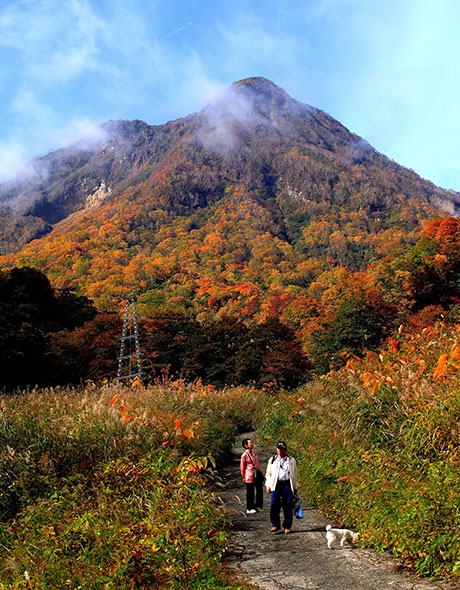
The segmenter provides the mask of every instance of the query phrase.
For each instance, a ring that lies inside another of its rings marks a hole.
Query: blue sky
[[[0,0],[0,180],[9,177],[34,156],[43,155],[94,131],[94,126],[110,119],[140,119],[155,125],[198,111],[214,96],[236,80],[250,76],[266,76],[296,99],[326,111],[355,133],[364,137],[378,150],[440,186],[460,191],[460,37],[458,33],[460,2],[454,0]]]

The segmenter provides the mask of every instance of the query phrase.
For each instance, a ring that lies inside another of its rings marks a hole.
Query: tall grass
[[[238,428],[249,427],[261,398],[246,389],[240,388],[218,392],[199,383],[166,382],[147,388],[108,384],[98,387],[91,384],[81,390],[57,389],[25,392],[14,397],[0,396],[0,513],[2,517],[0,528],[0,589],[32,588],[36,590],[60,588],[100,590],[146,588],[242,588],[242,584],[229,582],[222,571],[220,557],[226,547],[228,520],[215,490],[215,461],[225,461]]]
[[[261,421],[261,430],[267,438],[283,436],[290,440],[292,450],[298,458],[302,483],[309,499],[338,524],[359,529],[363,543],[377,549],[388,549],[402,558],[408,567],[428,576],[445,575],[459,579],[460,573],[460,327],[448,328],[441,324],[414,335],[401,333],[397,341],[390,338],[388,348],[379,354],[369,353],[363,361],[351,356],[344,368],[300,389],[295,395],[285,395],[273,412],[267,412]]]
[[[166,380],[148,388],[113,385],[25,392],[14,397],[0,397],[0,560],[0,590],[26,588],[37,590],[60,588],[98,590],[148,588],[218,589],[243,588],[241,583],[227,581],[220,560],[227,543],[228,520],[217,494],[214,461],[226,462],[235,434],[257,426],[263,441],[285,438],[298,461],[302,490],[334,523],[359,529],[363,544],[399,555],[410,568],[429,576],[443,575],[460,580],[460,327],[447,328],[441,324],[414,335],[402,333],[379,354],[369,353],[363,361],[350,356],[344,367],[294,392],[261,393],[247,388],[216,390],[210,385]]]

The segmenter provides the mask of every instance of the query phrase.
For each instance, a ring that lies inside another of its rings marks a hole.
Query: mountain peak
[[[250,77],[239,80],[234,82],[229,88],[242,89],[249,89],[255,92],[263,93],[272,92],[280,92],[286,95],[285,91],[271,81],[264,77],[261,76],[257,77]]]
[[[264,77],[249,77],[235,82],[205,107],[199,115],[196,133],[197,138],[206,148],[214,151],[225,152],[234,148],[240,149],[242,141],[246,145],[250,137],[255,138],[269,134],[274,138],[286,132],[291,133],[299,117],[305,121],[314,109],[306,104],[299,103],[280,87]]]
[[[223,95],[237,96],[246,100],[260,108],[264,106],[283,108],[293,108],[293,106],[299,104],[283,89],[264,77],[250,77],[234,82]]]
[[[418,178],[414,173],[397,166],[325,112],[296,100],[273,82],[263,77],[248,77],[235,82],[198,113],[160,125],[151,126],[141,120],[105,122],[101,125],[96,138],[51,153],[34,161],[35,175],[0,184],[0,250],[18,250],[25,242],[51,231],[52,225],[79,211],[96,210],[92,203],[109,207],[109,202],[124,195],[126,187],[142,186],[152,198],[167,203],[168,211],[176,208],[181,214],[216,202],[230,186],[242,186],[250,194],[257,194],[263,203],[268,195],[272,203],[285,199],[293,210],[305,209],[306,220],[329,207],[324,203],[346,202],[348,207],[371,208],[380,224],[381,201],[387,207],[400,207],[393,195],[407,195],[415,209],[423,203],[458,214],[460,200],[457,195],[451,195]],[[16,236],[17,226],[30,228],[22,243]],[[299,236],[298,221],[293,220],[294,234]]]
[[[293,110],[300,104],[295,100],[283,89],[264,77],[252,77],[240,80],[232,84],[229,89],[230,94],[236,94],[246,99],[263,111],[263,107],[276,110],[283,109]],[[307,104],[301,106],[309,108]]]

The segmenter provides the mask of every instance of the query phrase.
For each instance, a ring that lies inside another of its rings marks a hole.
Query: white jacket
[[[279,455],[274,459],[273,457],[269,460],[266,471],[266,478],[265,485],[268,491],[269,487],[273,491],[275,490],[278,480],[278,476],[280,465]],[[292,456],[287,456],[289,464],[290,480],[291,488],[293,492],[298,489],[297,470],[296,460]]]

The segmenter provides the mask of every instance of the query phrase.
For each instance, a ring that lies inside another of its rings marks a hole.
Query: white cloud
[[[65,83],[87,70],[99,68],[98,55],[98,45],[107,36],[106,23],[95,14],[87,0],[71,0],[64,2],[53,0],[40,0],[36,2],[25,2],[13,3],[6,7],[0,17],[0,46],[16,50],[21,57],[22,75],[33,78],[36,83],[43,85],[54,83]]]
[[[264,3],[235,0],[230,12],[205,1],[202,14],[191,2],[172,0],[167,9],[159,3],[132,0],[5,0],[0,11],[0,48],[2,63],[0,88],[3,111],[0,121],[0,161],[11,162],[13,155],[30,157],[72,141],[72,131],[79,135],[79,127],[113,118],[140,118],[150,123],[159,123],[200,109],[232,81],[249,76],[265,76],[287,90],[293,97],[323,109],[384,152],[428,177],[437,166],[453,168],[457,145],[455,129],[460,123],[456,99],[460,90],[460,41],[456,29],[460,14],[460,4],[449,0],[430,2],[390,0],[382,3],[365,0],[268,0]],[[183,21],[169,19],[174,11]],[[9,166],[0,166],[0,177]]]
[[[198,130],[196,137],[208,150],[213,150],[218,152],[225,153],[232,149],[235,143],[235,124],[238,125],[256,124],[261,119],[254,111],[253,104],[244,94],[237,91],[232,87],[219,96],[208,104],[204,112],[206,124],[203,129]]]
[[[11,105],[13,111],[30,122],[38,121],[43,125],[46,123],[52,123],[54,115],[53,109],[48,105],[40,101],[39,97],[36,91],[33,87],[27,87],[24,85],[18,89],[16,96],[13,99]]]
[[[193,52],[189,58],[184,61],[183,68],[183,74],[179,86],[170,85],[168,93],[170,101],[174,103],[174,110],[184,115],[189,114],[190,110],[194,111],[201,108],[224,90],[228,85],[221,82],[209,76],[206,72],[201,59],[196,52]]]
[[[61,127],[52,125],[41,131],[40,137],[11,136],[0,141],[0,178],[7,179],[17,176],[26,177],[39,176],[43,177],[47,175],[46,166],[36,161],[32,161],[32,157],[39,157],[38,153],[31,154],[28,144],[31,140],[36,145],[61,147],[73,144],[82,149],[86,149],[105,140],[105,134],[101,128],[87,118],[71,119],[67,124]]]
[[[99,82],[113,88],[109,80],[117,79],[118,68],[106,63],[111,44],[118,49],[117,34],[110,29],[110,24],[97,15],[88,0],[39,0],[32,2],[27,0],[11,3],[0,12],[0,49],[7,52],[14,66],[10,67],[9,78],[5,75],[5,82],[11,88],[9,105],[11,123],[9,133],[0,143],[0,178],[4,178],[22,168],[27,160],[50,148],[55,149],[79,139],[84,135],[94,135],[95,124],[84,114],[69,115],[67,105],[59,101],[67,101],[73,84],[85,83],[91,90],[93,81],[87,77],[96,75],[93,88]],[[79,108],[77,100],[74,105]],[[70,93],[70,101],[74,100]]]
[[[100,123],[111,118],[127,118],[126,113],[133,112],[133,118],[144,118],[147,122],[162,123],[174,110],[179,117],[187,114],[190,107],[200,109],[222,86],[214,79],[208,76],[197,53],[191,52],[187,58],[171,44],[163,47],[155,29],[155,17],[147,21],[135,3],[125,0],[114,0],[104,17],[95,11],[96,5],[87,0],[26,0],[11,2],[0,12],[0,51],[8,52],[9,58],[15,61],[4,81],[9,87],[10,128],[0,145],[0,180],[23,167],[26,161],[45,152],[77,141],[84,135],[94,136],[96,126],[91,115],[74,97],[85,91],[92,98],[83,97],[83,102],[89,109],[102,104]],[[72,106],[64,103],[70,99]]]
[[[59,129],[55,128],[51,129],[49,137],[49,142],[57,145],[66,146],[77,142],[80,147],[84,148],[94,143],[102,142],[105,138],[105,134],[101,128],[96,123],[85,117],[83,118],[79,118],[71,119],[66,125]]]
[[[13,138],[9,138],[0,142],[0,178],[10,178],[16,175],[19,171],[25,167],[29,157],[29,155],[22,142]]]

